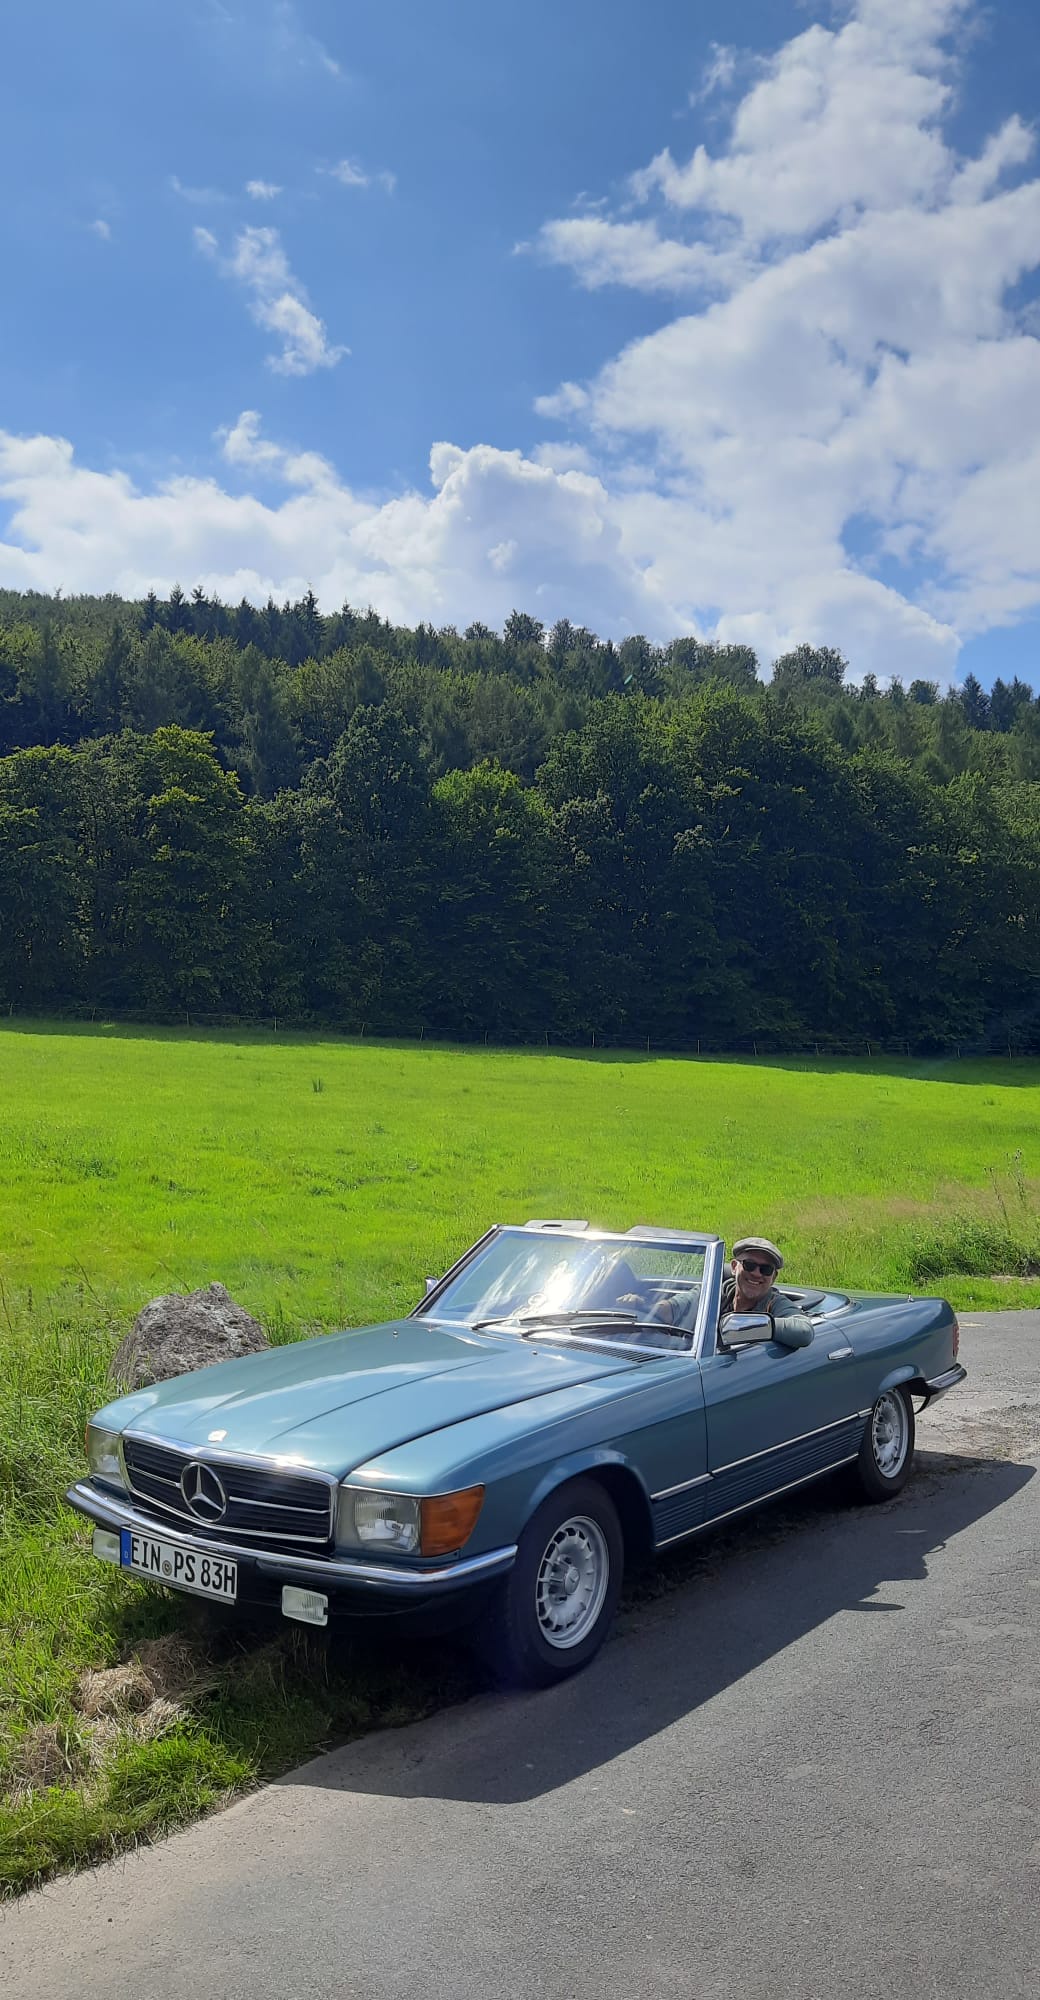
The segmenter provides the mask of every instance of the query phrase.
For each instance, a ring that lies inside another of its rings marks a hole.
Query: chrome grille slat
[[[124,1435],[123,1457],[129,1485],[136,1498],[159,1516],[172,1516],[203,1536],[218,1536],[230,1531],[262,1541],[303,1547],[310,1550],[330,1546],[333,1526],[334,1489],[326,1480],[303,1473],[252,1465],[239,1466],[225,1456],[213,1457]],[[179,1489],[182,1470],[190,1464],[208,1465],[219,1477],[227,1495],[227,1507],[218,1520],[203,1518],[189,1510]]]

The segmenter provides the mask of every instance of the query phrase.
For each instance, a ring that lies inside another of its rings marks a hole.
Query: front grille
[[[126,1435],[123,1441],[123,1455],[129,1486],[146,1511],[187,1523],[194,1532],[219,1540],[230,1533],[257,1538],[258,1542],[294,1543],[311,1550],[331,1544],[334,1491],[327,1482],[304,1473],[194,1454]],[[227,1498],[225,1510],[216,1519],[209,1508],[196,1512],[186,1504],[180,1478],[189,1465],[205,1466],[218,1476]]]

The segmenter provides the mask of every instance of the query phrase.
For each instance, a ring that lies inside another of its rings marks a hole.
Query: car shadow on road
[[[1025,1488],[1037,1469],[1030,1464],[920,1452],[913,1482],[899,1499],[881,1506],[848,1506],[836,1477],[696,1541],[627,1590],[616,1635],[588,1669],[548,1692],[487,1694],[409,1729],[365,1738],[303,1767],[282,1783],[389,1796],[515,1805],[555,1790],[622,1755],[741,1682],[767,1661],[843,1614],[897,1619],[910,1593],[948,1553],[952,1542]]]

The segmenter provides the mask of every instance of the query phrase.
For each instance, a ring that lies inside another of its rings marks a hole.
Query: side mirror
[[[429,1296],[436,1289],[440,1282],[440,1279],[432,1276],[427,1276],[425,1280],[425,1296]]]
[[[773,1322],[768,1314],[730,1312],[722,1316],[719,1325],[719,1341],[726,1348],[749,1344],[763,1344],[771,1342],[775,1337]]]

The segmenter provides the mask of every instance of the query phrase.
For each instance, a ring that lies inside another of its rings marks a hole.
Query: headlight
[[[339,1492],[336,1539],[339,1546],[399,1553],[418,1553],[420,1538],[420,1502],[418,1497],[384,1493],[377,1490],[341,1487]]]
[[[431,1556],[450,1554],[460,1549],[471,1534],[482,1505],[485,1487],[476,1486],[453,1493],[424,1497],[395,1494],[345,1485],[339,1489],[336,1540],[339,1547]]]
[[[119,1448],[121,1434],[91,1424],[87,1426],[86,1441],[88,1467],[91,1476],[105,1483],[125,1489],[125,1480]]]

